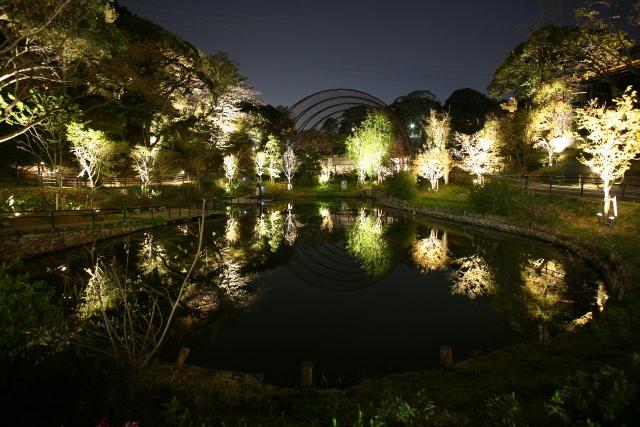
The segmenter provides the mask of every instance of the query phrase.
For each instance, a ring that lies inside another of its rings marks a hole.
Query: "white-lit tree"
[[[132,160],[132,165],[141,181],[142,191],[146,195],[148,190],[159,154],[160,147],[157,143],[150,146],[138,145],[134,146],[129,154]]]
[[[238,169],[238,161],[237,157],[233,154],[229,154],[223,158],[223,167],[225,176],[228,181],[226,185],[227,187],[227,191],[231,191],[234,186],[234,181],[237,175]]]
[[[267,156],[265,152],[263,151],[257,151],[255,154],[254,160],[255,170],[260,182],[262,181],[262,175],[264,174],[267,163]]]
[[[470,135],[462,133],[456,132],[454,137],[459,146],[455,153],[460,159],[459,167],[477,177],[475,183],[482,185],[484,181],[484,175],[497,170],[500,163],[500,158],[498,148],[498,121],[494,119],[489,119],[482,130]]]
[[[267,160],[266,167],[267,172],[269,175],[271,183],[280,176],[281,169],[280,168],[282,156],[280,147],[280,143],[278,139],[274,135],[269,135],[267,142],[265,146],[265,150]]]
[[[451,158],[447,146],[450,138],[451,130],[450,118],[448,113],[438,113],[434,110],[430,108],[429,114],[425,116],[423,128],[426,138],[426,149],[431,150],[436,149],[441,151],[441,162],[444,168],[443,177],[446,185],[449,181],[449,175],[451,164]]]
[[[640,153],[640,110],[635,108],[636,100],[636,93],[630,86],[621,97],[613,100],[614,108],[608,108],[604,105],[598,105],[597,101],[593,100],[584,108],[576,110],[576,121],[578,129],[586,131],[586,135],[578,145],[584,154],[578,159],[602,179],[604,195],[604,216],[608,217],[611,202],[610,195],[611,186],[615,180],[623,179],[625,172],[629,169],[631,160],[635,159]]]
[[[299,166],[299,162],[297,156],[290,145],[285,152],[282,158],[282,169],[287,179],[287,189],[290,191],[292,187],[291,181],[293,177]]]
[[[367,118],[363,122],[346,141],[346,149],[347,155],[355,164],[358,172],[359,182],[364,183],[367,176],[377,175],[378,182],[382,181],[382,170],[386,161],[388,160],[394,137],[394,128],[392,122],[383,112],[375,111],[368,114]]]
[[[434,148],[424,150],[417,155],[413,162],[413,169],[416,174],[424,178],[429,180],[432,190],[437,191],[439,187],[439,180],[444,177],[448,168],[449,156],[447,151],[439,148],[434,147]]]
[[[573,119],[573,108],[571,104],[572,94],[566,84],[560,81],[555,81],[552,83],[543,85],[534,95],[533,100],[534,107],[531,114],[531,122],[529,128],[531,138],[536,142],[534,147],[544,149],[547,153],[549,166],[553,166],[554,155],[563,152],[573,141],[572,123]]]
[[[67,126],[67,138],[71,145],[71,151],[76,157],[82,168],[81,173],[77,176],[86,176],[89,181],[91,188],[95,188],[100,176],[102,170],[110,165],[110,161],[117,150],[117,144],[111,140],[101,131],[90,129],[79,123],[73,122]]]

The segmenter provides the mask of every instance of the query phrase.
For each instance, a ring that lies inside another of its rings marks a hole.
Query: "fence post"
[[[189,204],[188,209],[188,216],[191,217],[191,207]]]
[[[580,191],[580,195],[582,198],[584,191],[584,181],[582,176],[580,173],[579,177]]]
[[[181,216],[181,208],[182,207],[178,206],[178,210],[179,210],[178,215],[179,219]]]
[[[123,222],[126,226],[127,222],[127,211],[125,208],[123,211]]]
[[[52,230],[55,231],[55,215],[53,211],[50,212],[51,226]]]
[[[553,180],[553,176],[549,176],[549,193],[552,193],[552,186]]]
[[[151,220],[153,223],[154,217],[154,208],[152,207],[150,208],[151,216]]]

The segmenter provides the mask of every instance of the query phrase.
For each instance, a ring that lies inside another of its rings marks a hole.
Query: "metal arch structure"
[[[405,128],[395,113],[389,109],[386,103],[378,98],[365,92],[352,89],[339,88],[319,91],[307,96],[290,107],[288,112],[294,123],[295,132],[301,133],[306,131],[315,130],[330,118],[341,118],[345,112],[354,107],[364,107],[381,111],[387,115],[395,126],[402,147],[407,155],[412,154],[412,144]]]

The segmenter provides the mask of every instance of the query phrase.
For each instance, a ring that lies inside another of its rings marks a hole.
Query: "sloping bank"
[[[508,218],[502,217],[467,213],[463,214],[454,213],[419,205],[403,200],[397,199],[385,194],[377,193],[375,197],[376,203],[382,206],[405,211],[415,215],[423,215],[447,221],[491,229],[535,239],[549,243],[567,250],[584,260],[601,274],[610,290],[622,298],[625,288],[632,287],[623,278],[622,260],[617,254],[581,241],[578,236],[567,236],[554,231],[547,230],[531,222],[528,228],[508,222]]]
[[[11,261],[18,258],[24,259],[35,256],[58,251],[91,243],[102,240],[125,235],[147,229],[157,227],[157,225],[151,224],[138,225],[120,226],[90,229],[90,228],[49,232],[27,233],[16,232],[2,237],[2,241],[0,245],[0,261]]]

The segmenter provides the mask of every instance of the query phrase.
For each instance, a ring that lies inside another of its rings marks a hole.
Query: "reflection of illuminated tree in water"
[[[437,238],[437,230],[433,229],[431,231],[430,237],[420,240],[418,240],[413,244],[412,253],[413,260],[422,272],[426,273],[433,270],[437,270],[445,268],[448,261],[447,246],[447,235],[445,231],[441,240]]]
[[[269,245],[272,252],[276,252],[282,243],[283,235],[283,219],[280,211],[271,211],[268,215],[262,214],[257,219],[254,231],[255,243],[254,248],[258,250],[263,246],[263,239],[267,239]]]
[[[230,218],[226,220],[225,231],[225,240],[230,244],[237,243],[239,236],[239,226],[238,221],[234,218]]]
[[[460,265],[460,269],[453,274],[453,284],[451,288],[451,294],[457,294],[464,295],[474,300],[476,297],[493,293],[495,289],[494,277],[486,261],[477,254],[471,256],[459,259],[455,262]]]
[[[535,259],[528,259],[524,264],[521,274],[525,295],[527,309],[532,318],[539,320],[546,321],[551,320],[560,310],[559,304],[563,294],[566,290],[565,271],[562,265],[555,260]]]
[[[384,274],[391,266],[391,254],[389,245],[384,237],[384,228],[381,222],[381,215],[379,211],[376,215],[366,215],[364,210],[362,210],[354,226],[347,231],[347,239],[346,248],[350,252],[361,262],[362,266],[371,277],[378,277]]]
[[[326,206],[321,206],[319,210],[320,215],[322,219],[321,228],[323,230],[330,232],[333,230],[333,223],[331,213],[328,207]]]
[[[113,309],[118,303],[120,297],[120,293],[118,288],[112,277],[105,271],[102,261],[99,260],[93,269],[84,269],[89,275],[89,280],[84,290],[84,294],[82,300],[79,310],[80,315],[84,318],[88,318],[107,310]]]
[[[295,216],[292,212],[292,207],[290,203],[287,208],[287,216],[285,220],[284,227],[284,238],[290,246],[293,246],[298,235],[297,226],[296,219],[295,221]]]
[[[138,266],[142,275],[147,276],[157,271],[157,273],[161,276],[168,274],[167,261],[167,255],[165,247],[156,241],[156,238],[151,234],[145,232],[144,239],[139,249],[138,262]]]

